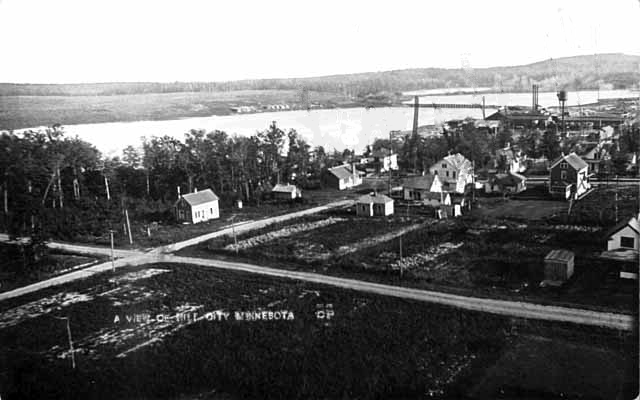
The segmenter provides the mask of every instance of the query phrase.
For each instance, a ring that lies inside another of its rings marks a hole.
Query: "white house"
[[[274,198],[280,200],[292,200],[297,198],[302,197],[302,192],[297,186],[289,184],[276,184],[272,189],[271,193]]]
[[[372,194],[361,196],[356,202],[356,214],[359,216],[387,216],[394,213],[394,200],[385,195],[372,193]]]
[[[624,220],[612,228],[607,234],[607,251],[618,250],[632,250],[639,251],[640,247],[640,223],[637,218],[631,217],[630,219]]]
[[[372,154],[373,163],[377,165],[378,172],[386,172],[390,170],[398,170],[397,155],[398,154],[392,153],[388,150],[384,149],[377,150],[379,151],[374,151]]]
[[[362,178],[360,172],[355,167],[355,165],[343,165],[327,169],[322,175],[321,179],[324,186],[340,190],[342,190],[362,184]]]
[[[430,167],[429,172],[433,175],[438,175],[440,182],[442,182],[444,191],[448,191],[460,193],[464,193],[466,185],[473,182],[473,167],[471,162],[458,152],[457,154],[447,156]]]
[[[174,206],[177,221],[182,222],[197,223],[213,219],[219,218],[219,199],[210,188],[205,190],[183,195],[177,200]]]

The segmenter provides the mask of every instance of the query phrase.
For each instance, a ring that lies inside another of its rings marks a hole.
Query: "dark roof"
[[[552,250],[545,256],[545,261],[549,260],[558,261],[568,262],[574,258],[574,253],[570,251],[566,250],[558,249],[554,249],[556,250]]]
[[[393,199],[385,195],[381,194],[367,194],[369,195],[360,196],[362,197],[358,198],[357,203],[364,203],[368,204],[370,203],[385,204],[391,202],[393,202]]]
[[[609,237],[614,234],[621,230],[627,226],[631,227],[636,233],[640,234],[640,222],[634,217],[630,217],[632,218],[626,219],[621,221],[613,227],[608,231],[607,232],[606,236]]]
[[[192,206],[194,206],[218,200],[219,199],[217,195],[216,196],[210,188],[205,190],[193,193],[186,194],[182,196],[185,201]]]
[[[394,154],[393,152],[390,153],[388,149],[379,149],[377,150],[372,152],[371,155],[372,157],[377,158],[382,158],[390,156]]]
[[[570,153],[570,154],[558,157],[555,161],[551,164],[550,169],[554,168],[559,163],[564,160],[576,170],[580,170],[588,167],[588,164],[583,160],[575,153]]]
[[[487,120],[545,120],[549,119],[549,115],[538,112],[527,111],[519,110],[512,110],[510,109],[506,112],[503,110],[496,111],[495,113],[485,118]]]
[[[494,176],[489,178],[490,182],[496,182],[500,184],[505,186],[509,186],[516,185],[526,180],[527,179],[523,176],[514,172],[506,174],[504,173],[499,173],[494,175]]]
[[[425,174],[427,175],[408,178],[403,182],[402,186],[415,189],[420,189],[429,190],[431,187],[436,177],[435,175],[429,174]]]

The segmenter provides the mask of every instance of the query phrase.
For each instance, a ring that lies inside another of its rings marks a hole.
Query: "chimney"
[[[415,95],[414,100],[414,112],[413,125],[412,134],[414,138],[417,136],[418,132],[418,127],[419,121],[418,123],[419,115],[419,97]]]
[[[180,186],[177,186],[177,193],[179,199],[181,196],[181,190]]]
[[[194,187],[194,193],[197,193],[198,191],[197,187]]]

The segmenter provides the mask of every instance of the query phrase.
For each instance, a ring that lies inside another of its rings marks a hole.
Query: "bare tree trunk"
[[[49,191],[54,181],[55,177],[55,171],[52,175],[50,180],[45,190],[42,201],[42,205],[44,205]]]
[[[110,195],[108,179],[105,174],[104,176],[104,180],[106,192],[106,196],[107,200],[109,200],[111,199]]]
[[[63,192],[61,184],[61,179],[59,166],[56,170],[57,174],[57,182],[58,188],[59,202],[60,208],[63,208]]]
[[[131,231],[130,222],[127,209],[125,209],[125,214],[127,229],[129,239],[129,243],[132,244],[132,238]]]
[[[4,208],[4,213],[7,214],[8,214],[8,194],[7,187],[7,183],[6,179],[3,186],[3,190]]]

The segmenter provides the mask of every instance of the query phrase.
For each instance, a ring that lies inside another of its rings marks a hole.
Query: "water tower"
[[[561,113],[562,129],[563,136],[567,135],[566,134],[566,129],[564,120],[565,114],[565,104],[567,100],[567,92],[564,90],[560,90],[557,95],[559,101]]]

